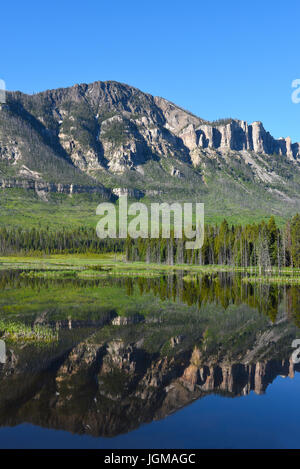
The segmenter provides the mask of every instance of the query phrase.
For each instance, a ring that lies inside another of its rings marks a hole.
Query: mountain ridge
[[[46,186],[42,196],[46,202],[48,192],[59,191],[59,187],[68,187],[64,192],[72,195],[71,187],[83,193],[85,188],[91,187],[105,198],[127,191],[134,194],[185,200],[195,198],[204,200],[210,210],[230,211],[246,209],[252,211],[261,206],[265,212],[272,209],[274,213],[294,212],[300,208],[300,143],[293,143],[289,137],[274,139],[259,120],[249,124],[245,121],[231,118],[209,122],[163,98],[144,93],[137,88],[114,81],[97,81],[90,84],[77,84],[71,87],[46,90],[30,96],[21,92],[7,92],[6,104],[0,106],[0,184],[1,188],[22,187],[33,190],[40,184]]]

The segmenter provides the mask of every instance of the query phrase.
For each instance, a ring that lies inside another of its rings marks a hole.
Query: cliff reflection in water
[[[104,289],[113,286],[119,288],[119,294],[129,298],[138,290],[140,297],[150,295],[150,305],[159,298],[159,308],[121,316],[116,310],[105,311],[99,307],[99,317],[76,318],[49,310],[31,312],[24,316],[33,323],[47,324],[59,331],[59,341],[44,347],[34,344],[20,344],[12,342],[8,344],[6,364],[0,364],[0,426],[11,426],[26,422],[50,428],[67,430],[74,433],[98,436],[113,436],[133,430],[144,423],[163,418],[178,409],[211,393],[229,397],[245,396],[251,392],[264,393],[278,375],[293,377],[300,367],[291,362],[291,343],[298,335],[299,287],[252,286],[242,283],[241,278],[225,274],[220,275],[186,277],[182,274],[152,279],[106,279],[90,282],[71,280],[60,282],[31,279],[20,278],[16,273],[7,272],[0,280],[3,292],[10,289],[32,288],[32,294],[43,294],[43,288],[51,289],[62,288],[67,295],[67,288],[89,288]]]

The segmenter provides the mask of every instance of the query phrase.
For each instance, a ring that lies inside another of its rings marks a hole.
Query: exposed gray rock
[[[202,124],[197,127],[191,124],[179,132],[179,136],[182,140],[185,146],[191,151],[197,148],[209,148],[224,151],[232,150],[239,151],[245,150],[252,151],[259,154],[280,154],[286,156],[291,160],[297,160],[300,156],[300,148],[298,143],[292,144],[289,137],[276,140],[265,130],[261,122],[254,122],[249,126],[246,121],[231,120],[230,122],[218,125],[210,124]]]
[[[38,193],[48,193],[52,192],[72,195],[74,193],[91,193],[100,194],[104,198],[108,200],[111,199],[111,192],[107,189],[101,186],[84,186],[69,184],[60,184],[41,182],[36,180],[30,179],[16,179],[11,178],[7,179],[0,179],[0,188],[4,189],[9,188],[15,188],[28,189],[33,190]]]
[[[91,192],[107,195],[110,191],[105,189],[98,181],[108,181],[116,187],[113,191],[117,196],[128,187],[128,195],[137,198],[147,195],[157,195],[165,192],[158,183],[167,178],[166,188],[181,184],[176,179],[186,178],[190,183],[193,167],[198,171],[196,185],[207,184],[202,170],[210,159],[218,166],[220,158],[230,165],[230,159],[244,163],[256,179],[268,184],[277,183],[285,184],[280,174],[273,173],[272,165],[266,169],[267,155],[282,154],[289,162],[300,163],[300,144],[291,142],[290,137],[275,139],[264,128],[261,122],[248,123],[242,120],[228,119],[210,122],[204,120],[160,97],[154,97],[128,85],[110,81],[82,84],[63,89],[50,90],[30,96],[19,92],[7,92],[7,104],[0,107],[0,161],[9,167],[8,173],[1,167],[0,174],[1,180],[0,187],[21,187],[35,190],[44,200],[50,191],[71,194],[77,192]],[[149,179],[148,188],[135,183],[140,179],[147,179],[148,163],[158,162]],[[158,164],[160,173],[156,174]]]
[[[135,189],[119,188],[116,188],[112,189],[113,194],[114,194],[119,197],[121,196],[125,196],[138,199],[144,196],[146,194],[142,191]]]

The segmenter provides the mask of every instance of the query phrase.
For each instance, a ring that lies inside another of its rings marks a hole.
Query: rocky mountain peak
[[[284,179],[288,174],[289,180],[295,168],[300,168],[300,143],[293,143],[289,137],[274,139],[259,120],[250,124],[243,120],[228,118],[210,122],[191,113],[161,97],[155,97],[128,85],[112,81],[97,81],[90,84],[77,84],[71,87],[49,90],[32,95],[16,92],[7,92],[7,104],[0,109],[0,155],[2,187],[32,187],[36,184],[31,175],[38,174],[40,184],[46,183],[50,188],[60,184],[70,187],[105,185],[113,190],[117,188],[155,194],[178,189],[186,191],[187,181],[192,193],[199,188],[202,192],[216,174],[215,167],[219,168],[223,181],[224,174],[237,180],[267,183],[272,194],[284,194],[290,182]],[[285,167],[284,172],[278,172],[279,160]],[[287,201],[295,196],[290,194],[284,196]],[[23,167],[29,168],[25,173]]]

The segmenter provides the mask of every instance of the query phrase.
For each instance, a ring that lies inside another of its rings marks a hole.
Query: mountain
[[[146,196],[167,200],[195,200],[206,203],[206,213],[223,216],[247,213],[263,216],[273,214],[285,217],[300,210],[300,144],[291,142],[290,138],[275,139],[264,128],[261,122],[249,123],[231,118],[210,122],[204,120],[160,97],[154,97],[130,86],[112,81],[81,84],[69,88],[50,90],[29,96],[20,92],[7,92],[6,103],[0,107],[0,185],[1,189],[17,188],[33,192],[44,202],[50,201],[49,194],[56,193],[71,195],[75,193],[95,193],[101,198],[114,200],[121,192],[127,192],[130,196],[138,198]]]
[[[201,320],[193,323],[193,334],[198,334],[198,345],[194,345],[187,336],[175,336],[166,341],[165,346],[161,343],[177,326],[178,314],[174,323],[162,320],[159,329],[153,320],[139,324],[111,321],[110,326],[105,328],[105,322],[96,324],[72,320],[56,321],[56,328],[64,339],[51,347],[34,347],[30,345],[11,344],[8,350],[6,364],[0,364],[0,375],[3,392],[0,397],[0,426],[15,426],[27,422],[47,428],[65,430],[73,433],[107,437],[111,437],[137,429],[143,424],[162,419],[195,401],[212,394],[234,398],[247,396],[252,391],[259,395],[263,394],[278,376],[293,378],[300,369],[300,365],[292,364],[290,345],[295,335],[295,328],[284,316],[275,324],[271,324],[252,309],[248,310],[249,316],[245,327],[245,316],[237,309],[230,311],[235,316],[231,324],[230,339],[223,347],[219,337],[224,337],[222,330],[214,348],[206,349],[200,329]],[[36,321],[43,325],[52,325],[45,311]],[[241,333],[251,323],[251,332]],[[152,352],[147,349],[151,337]],[[105,318],[109,325],[109,316]],[[118,319],[127,319],[118,315]]]

